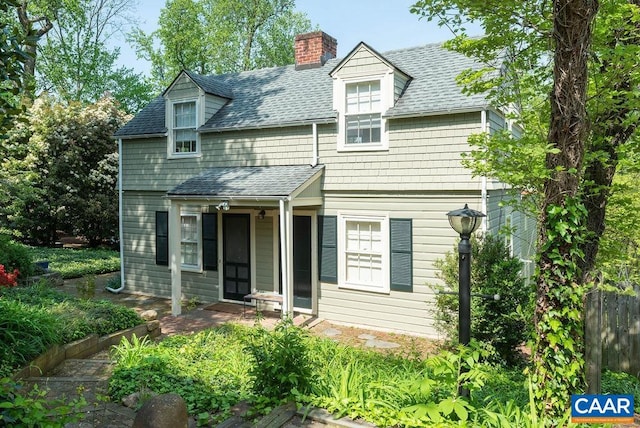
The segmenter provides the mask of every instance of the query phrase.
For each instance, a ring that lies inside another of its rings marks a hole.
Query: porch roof
[[[198,175],[188,179],[166,193],[170,199],[224,198],[264,198],[268,199],[293,197],[322,175],[324,165],[311,166],[307,165],[289,165],[287,166],[248,166],[218,167],[208,168]]]

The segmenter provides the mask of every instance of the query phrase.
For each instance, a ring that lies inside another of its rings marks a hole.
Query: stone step
[[[280,428],[287,422],[295,415],[297,411],[296,404],[291,402],[284,405],[282,405],[272,410],[272,412],[262,418],[257,424],[257,428]]]

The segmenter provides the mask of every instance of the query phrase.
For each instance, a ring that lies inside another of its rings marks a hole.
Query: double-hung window
[[[382,120],[381,115],[382,105],[380,84],[379,80],[352,83],[346,84],[346,91],[345,128],[346,132],[345,141],[347,146],[361,144],[381,143],[381,136]]]
[[[186,269],[200,270],[201,250],[201,235],[200,214],[184,212],[181,215],[181,259],[182,267]]]
[[[389,239],[388,218],[375,216],[359,216],[341,215],[340,219],[339,236],[340,241],[339,268],[340,278],[339,282],[343,287],[382,292],[389,292]]]
[[[172,131],[173,135],[173,152],[176,154],[196,153],[198,149],[197,144],[197,135],[196,131],[197,123],[197,108],[196,101],[188,101],[184,102],[178,102],[173,104],[173,127]]]

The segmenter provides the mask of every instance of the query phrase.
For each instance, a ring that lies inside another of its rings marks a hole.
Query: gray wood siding
[[[370,191],[431,191],[480,189],[480,179],[471,177],[470,172],[462,167],[460,153],[470,150],[466,138],[472,133],[480,131],[480,113],[439,116],[418,119],[405,119],[391,120],[389,150],[365,152],[337,152],[336,124],[318,126],[320,164],[325,164],[323,190],[328,191],[347,190]],[[129,190],[143,190],[166,191],[198,173],[201,169],[216,166],[244,166],[305,164],[311,162],[312,150],[312,137],[311,126],[289,128],[202,134],[202,156],[194,158],[166,159],[166,138],[123,141],[123,157],[124,189]]]
[[[239,132],[209,133],[201,135],[202,149],[202,156],[179,159],[167,159],[166,138],[123,141],[123,183],[126,190],[144,190],[167,191],[188,178],[198,174],[202,169],[219,166],[254,166],[307,164],[311,162],[312,150],[311,126],[305,127],[286,128],[279,130],[259,130]]]
[[[353,76],[372,75],[379,75],[385,73],[389,70],[389,67],[383,63],[367,49],[363,47],[360,47],[349,60],[345,62],[337,74],[338,77],[343,78],[348,78]]]
[[[194,98],[198,97],[199,93],[199,87],[192,82],[185,74],[175,82],[167,92],[165,96],[170,100],[174,100],[188,98]]]
[[[225,105],[228,100],[209,94],[205,94],[205,103],[204,110],[205,108],[204,117],[204,121],[211,117],[221,109]]]
[[[320,162],[325,165],[324,191],[351,190],[382,191],[439,191],[447,189],[464,191],[469,189],[480,190],[480,178],[472,178],[470,171],[461,166],[461,153],[469,150],[467,139],[470,134],[481,130],[480,113],[439,116],[416,119],[399,119],[389,121],[390,131],[389,151],[353,152],[337,152],[335,130],[328,126],[320,128]]]
[[[367,195],[343,195],[330,193],[325,195],[325,203],[322,215],[336,215],[343,211],[362,214],[383,213],[388,214],[390,218],[413,218],[413,293],[391,291],[388,295],[341,288],[336,284],[321,283],[318,306],[319,317],[339,322],[355,324],[363,324],[385,329],[405,331],[434,337],[438,337],[430,307],[434,297],[430,284],[438,283],[434,262],[442,257],[448,251],[453,251],[456,243],[456,235],[449,225],[446,213],[451,210],[460,208],[467,202],[471,208],[480,209],[480,193],[452,194],[433,193],[419,196],[400,193],[386,196],[374,197]]]
[[[502,203],[515,197],[507,190],[494,190],[488,192],[488,207],[489,233],[496,234],[500,232],[500,229],[506,225],[508,216],[511,218],[511,226],[513,230],[511,237],[504,236],[512,243],[512,252],[513,256],[518,258],[524,263],[522,275],[528,278],[533,275],[535,252],[536,254],[537,224],[536,219],[529,214],[513,210],[509,207],[500,207],[501,202]]]
[[[401,95],[406,85],[408,79],[405,76],[398,73],[394,73],[394,105],[396,101],[397,102]]]
[[[498,131],[502,131],[502,130],[506,129],[505,121],[503,117],[497,113],[491,110],[487,111],[487,122],[489,129],[489,134],[492,134]]]
[[[274,272],[273,259],[274,261],[273,217],[269,216],[265,216],[262,220],[257,217],[255,218],[256,250],[256,281],[255,288],[258,290],[274,291]]]
[[[153,295],[167,298],[171,298],[171,289],[170,272],[167,266],[159,266],[155,264],[155,211],[169,211],[169,202],[164,198],[162,193],[140,192],[123,192],[123,219],[124,249],[125,289],[128,292]],[[208,271],[197,273],[182,271],[182,290],[184,299],[196,297],[203,302],[213,302],[218,300],[218,272]]]

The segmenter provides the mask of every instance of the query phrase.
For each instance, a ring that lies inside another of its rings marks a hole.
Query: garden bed
[[[102,351],[108,349],[112,346],[120,344],[123,337],[130,341],[134,334],[139,338],[146,337],[154,338],[159,336],[161,332],[159,321],[155,320],[141,325],[118,332],[100,337],[94,334],[74,342],[64,345],[55,345],[12,376],[14,380],[24,379],[30,377],[38,377],[48,373],[67,359],[83,359]]]

